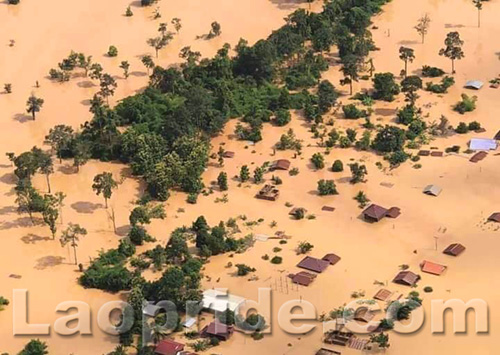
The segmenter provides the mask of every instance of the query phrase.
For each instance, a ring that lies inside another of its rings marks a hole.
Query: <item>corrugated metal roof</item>
[[[469,80],[468,82],[467,80],[465,87],[477,90],[481,89],[484,84],[481,81],[477,80]]]
[[[496,150],[497,148],[497,143],[496,141],[492,139],[480,138],[472,138],[469,144],[469,149],[474,150]]]

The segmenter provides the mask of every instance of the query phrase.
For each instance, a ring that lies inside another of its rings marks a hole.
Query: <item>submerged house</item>
[[[444,254],[452,256],[457,256],[464,252],[466,248],[462,244],[456,243],[452,243],[454,244],[450,244],[443,252]]]
[[[330,262],[325,260],[314,258],[315,257],[306,256],[305,258],[301,260],[297,266],[297,267],[305,269],[311,271],[319,273],[322,273],[330,264]]]
[[[496,140],[492,139],[480,138],[472,138],[470,141],[469,145],[469,149],[474,151],[481,150],[485,151],[492,150],[496,150],[497,148],[497,144]]]
[[[284,159],[280,159],[273,162],[270,168],[271,171],[278,170],[289,170],[291,163],[289,160]]]
[[[423,193],[432,196],[439,196],[442,191],[442,188],[437,185],[429,185],[424,188]]]
[[[229,326],[225,324],[221,323],[217,321],[213,321],[208,325],[203,328],[201,332],[201,336],[207,338],[214,337],[222,341],[226,341],[233,335],[234,331],[234,326]]]
[[[420,276],[410,271],[400,271],[393,280],[393,282],[399,284],[409,286],[415,286],[418,281],[420,280]]]
[[[371,204],[370,206],[365,209],[362,213],[365,220],[372,222],[377,222],[386,217],[388,210],[380,206],[375,204]]]
[[[279,190],[273,185],[265,185],[257,194],[255,197],[259,199],[271,201],[276,201],[279,196]]]
[[[470,89],[476,90],[480,90],[483,86],[484,85],[482,81],[476,80],[471,80],[467,81],[464,87]]]

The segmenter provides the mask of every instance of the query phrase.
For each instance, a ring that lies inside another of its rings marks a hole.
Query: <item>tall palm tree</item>
[[[44,103],[44,99],[38,98],[33,94],[28,98],[27,103],[27,112],[32,114],[33,120],[35,120],[36,113],[40,111]]]

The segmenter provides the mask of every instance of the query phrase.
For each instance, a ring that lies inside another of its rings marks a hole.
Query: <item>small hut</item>
[[[445,271],[447,267],[436,263],[424,260],[420,265],[422,273],[423,272],[439,276],[440,275]]]
[[[400,271],[393,280],[393,282],[399,284],[414,287],[419,280],[420,280],[420,276],[410,271]]]
[[[370,222],[377,222],[384,218],[387,214],[388,210],[380,206],[375,204],[371,204],[370,206],[365,209],[362,213],[364,217],[364,219]]]
[[[386,217],[395,219],[401,215],[401,211],[400,208],[396,207],[392,207],[387,211],[386,216]]]
[[[329,262],[321,259],[314,258],[314,257],[307,256],[301,260],[297,266],[297,267],[305,269],[311,271],[319,273],[322,273],[330,264]]]
[[[469,149],[475,151],[477,151],[482,150],[480,151],[496,150],[497,148],[497,144],[496,140],[492,139],[478,138],[472,138],[470,141],[469,145]]]
[[[278,170],[289,170],[291,164],[289,160],[284,159],[280,159],[273,162],[270,168],[271,171]]]
[[[437,185],[432,184],[427,186],[426,186],[423,191],[423,193],[428,195],[437,197],[442,192],[442,188]]]
[[[450,245],[443,251],[444,254],[456,257],[457,256],[464,252],[466,248],[462,244],[456,243],[454,243]]]

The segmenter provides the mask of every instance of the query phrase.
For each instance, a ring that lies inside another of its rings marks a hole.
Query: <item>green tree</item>
[[[362,164],[356,163],[352,163],[354,164],[349,164],[352,176],[350,182],[354,184],[357,183],[362,182],[365,180],[365,176],[368,174],[366,166]]]
[[[117,84],[115,80],[111,75],[107,74],[103,74],[101,78],[100,79],[100,88],[99,95],[106,99],[108,106],[109,104],[109,97],[114,95]]]
[[[377,333],[379,334],[374,334],[370,336],[370,342],[377,344],[381,349],[386,349],[390,347],[389,340],[389,335],[384,333]]]
[[[318,181],[317,186],[318,193],[320,196],[333,195],[337,195],[338,193],[334,180],[326,180],[322,179]]]
[[[116,46],[112,45],[110,45],[107,54],[110,57],[116,57],[118,54],[118,50]]]
[[[341,58],[342,66],[341,70],[345,78],[341,82],[342,85],[349,84],[350,88],[350,95],[354,94],[353,93],[353,81],[359,81],[359,69],[362,62],[362,57],[357,56],[353,54],[349,54]]]
[[[256,167],[254,171],[254,182],[257,184],[262,182],[263,181],[264,169],[261,167]]]
[[[11,83],[8,83],[4,84],[4,89],[5,93],[9,94],[12,93],[12,85]]]
[[[221,31],[221,25],[217,22],[215,21],[211,23],[211,29],[209,33],[208,38],[212,38],[220,36],[222,32]]]
[[[327,113],[335,103],[338,97],[338,93],[333,85],[327,80],[323,80],[318,87],[318,106],[321,113]]]
[[[28,99],[26,104],[27,106],[27,112],[31,114],[33,119],[34,121],[35,119],[36,113],[40,112],[41,109],[44,103],[44,100],[35,96],[33,93]]]
[[[393,74],[388,72],[386,73],[379,73],[375,74],[374,79],[373,79],[375,92],[374,92],[373,96],[375,99],[387,101],[393,101],[395,95],[399,94],[400,90],[399,86],[396,82]]]
[[[155,67],[155,64],[151,56],[149,55],[144,55],[141,60],[144,66],[146,67],[148,75],[149,75],[151,69]]]
[[[42,151],[40,151],[37,155],[37,162],[40,172],[46,176],[46,180],[49,194],[51,193],[50,176],[54,171],[53,163],[50,154],[48,154]]]
[[[454,64],[455,60],[460,60],[465,56],[462,47],[464,43],[460,38],[459,32],[454,31],[447,34],[445,41],[445,47],[439,50],[439,56],[444,56],[451,60],[452,66],[452,74],[456,73],[455,72],[455,68]]]
[[[417,91],[422,88],[422,82],[421,78],[415,75],[416,76],[408,76],[403,79],[401,83],[401,91],[406,94],[405,95],[405,100],[412,106],[414,106],[416,101],[418,98]]]
[[[124,77],[127,78],[129,77],[129,71],[130,65],[128,61],[122,61],[120,65],[120,67],[124,72]]]
[[[425,37],[428,32],[428,30],[430,26],[431,20],[428,14],[425,14],[419,18],[417,22],[417,25],[414,27],[417,32],[421,37],[422,43],[424,43]]]
[[[163,204],[150,205],[152,204],[146,204],[148,205],[143,205],[135,207],[131,212],[129,217],[129,221],[132,226],[139,224],[150,224],[152,219],[165,219],[166,215]]]
[[[240,170],[240,174],[239,175],[241,182],[245,182],[249,180],[250,176],[250,172],[248,167],[247,165],[243,165]]]
[[[104,172],[99,174],[94,177],[93,182],[92,188],[96,193],[98,195],[102,194],[105,200],[105,207],[108,207],[107,201],[112,195],[113,189],[117,188],[118,184],[113,178],[112,173],[108,172]]]
[[[68,244],[73,248],[74,254],[75,265],[79,264],[78,263],[76,250],[81,237],[87,235],[87,230],[78,224],[69,223],[68,227],[62,233],[60,240],[61,244],[63,247]]]
[[[45,342],[43,342],[37,339],[34,339],[27,343],[21,352],[19,352],[19,355],[46,355],[50,352],[48,352],[48,348]]]
[[[130,17],[132,17],[134,15],[132,11],[130,6],[129,5],[126,9],[125,16]]]
[[[51,146],[53,152],[55,152],[57,158],[62,162],[62,158],[69,154],[70,150],[70,145],[74,138],[74,129],[70,126],[61,124],[55,126],[49,130],[49,134],[45,136],[45,142]]]
[[[162,36],[154,37],[147,40],[147,44],[153,48],[154,48],[156,54],[156,58],[158,58],[158,54],[161,49],[168,45],[171,40],[172,40],[173,36],[169,33],[168,35]]]
[[[55,235],[57,231],[56,223],[59,216],[59,201],[57,197],[49,194],[44,196],[44,207],[42,212],[42,216],[45,224],[49,227],[53,239],[55,239]]]
[[[74,158],[73,167],[74,165],[77,169],[77,173],[79,170],[80,166],[82,166],[86,164],[91,157],[91,153],[89,143],[81,139],[77,139],[74,145],[73,150],[73,160]]]
[[[221,191],[225,191],[228,190],[228,183],[227,174],[224,172],[220,172],[220,173],[217,178],[217,183]]]
[[[395,126],[387,125],[378,132],[372,144],[372,148],[377,151],[382,152],[393,152],[402,149],[405,141],[405,131]]]
[[[16,202],[18,206],[18,213],[28,213],[30,220],[34,225],[33,214],[34,213],[43,211],[45,206],[43,197],[38,193],[29,180],[25,179],[19,181],[15,189],[16,193]]]
[[[312,250],[314,247],[315,246],[306,241],[300,241],[297,248],[297,253],[300,254],[305,254]]]
[[[408,62],[412,63],[415,58],[414,51],[412,48],[401,46],[399,50],[399,58],[403,61],[405,65],[404,72],[405,77],[407,76],[408,72]]]
[[[313,165],[315,169],[319,170],[324,168],[325,167],[325,163],[324,156],[320,153],[314,153],[312,157],[311,158],[311,162]]]
[[[342,172],[343,170],[343,164],[341,160],[335,160],[332,166],[332,171],[335,172]]]
[[[94,63],[90,66],[89,73],[90,71],[89,76],[90,78],[96,80],[100,80],[103,74],[103,67],[98,63]]]

